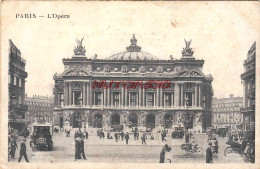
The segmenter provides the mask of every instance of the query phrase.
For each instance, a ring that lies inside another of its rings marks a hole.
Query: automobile
[[[184,127],[180,126],[176,127],[173,127],[174,130],[171,135],[173,139],[174,138],[183,138],[184,134]]]
[[[53,146],[52,136],[53,132],[53,128],[52,124],[48,123],[38,124],[39,123],[35,123],[31,125],[30,141],[30,145],[34,151],[35,148],[37,148],[41,150],[45,150],[46,149],[50,151],[52,150]]]

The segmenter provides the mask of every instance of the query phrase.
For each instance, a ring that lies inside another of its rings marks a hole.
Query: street
[[[80,160],[75,162],[107,162],[120,163],[124,162],[131,163],[159,163],[159,156],[161,149],[164,144],[168,144],[172,149],[173,163],[205,163],[206,150],[207,146],[207,135],[203,134],[199,135],[195,135],[194,139],[198,146],[203,148],[203,154],[186,154],[181,148],[181,144],[184,144],[184,139],[172,139],[168,133],[167,142],[163,142],[163,144],[161,140],[147,140],[147,145],[142,145],[140,140],[134,140],[132,136],[130,136],[129,145],[126,145],[125,140],[123,141],[120,140],[116,143],[114,139],[109,140],[105,138],[106,139],[101,139],[94,134],[89,136],[87,140],[85,138],[85,153],[88,160]],[[27,139],[27,154],[30,162],[53,162],[74,161],[74,155],[75,151],[74,142],[74,136],[66,137],[65,134],[58,134],[54,133],[53,138],[54,146],[52,151],[42,151],[38,150],[32,151],[29,145],[29,139]],[[237,154],[229,154],[226,156],[224,156],[224,151],[227,146],[226,144],[227,138],[219,138],[219,152],[217,155],[213,155],[213,163],[244,163],[248,161]],[[19,155],[19,148],[16,152],[15,159],[11,159],[11,162],[17,162]],[[18,139],[18,149],[20,146],[20,139]],[[26,162],[23,158],[21,162]]]

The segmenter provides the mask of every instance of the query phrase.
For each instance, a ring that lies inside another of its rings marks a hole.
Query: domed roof
[[[147,52],[141,50],[141,47],[137,45],[137,41],[134,34],[131,40],[129,41],[131,42],[130,46],[126,47],[126,50],[122,52],[115,54],[105,59],[110,60],[161,60],[161,59]]]

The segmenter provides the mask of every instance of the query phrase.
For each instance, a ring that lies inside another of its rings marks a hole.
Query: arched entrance
[[[120,125],[120,116],[117,114],[113,114],[112,117],[111,121],[112,125]]]
[[[82,118],[80,112],[75,112],[73,116],[73,128],[81,128],[81,120]]]
[[[168,114],[166,114],[165,117],[165,128],[169,128],[167,129],[172,128],[172,124],[173,120],[172,115]]]
[[[137,127],[138,123],[138,116],[135,114],[130,114],[129,117],[129,122],[131,122],[131,126],[133,127]]]
[[[94,128],[102,128],[102,115],[100,114],[95,114],[94,117],[94,121],[93,119],[94,124]]]
[[[151,128],[155,128],[155,116],[151,114],[150,113],[147,117],[147,127]]]

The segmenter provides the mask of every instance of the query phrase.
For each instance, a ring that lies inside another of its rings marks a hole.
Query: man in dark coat
[[[159,163],[164,163],[165,157],[165,147],[164,145],[160,153],[160,159]]]
[[[75,140],[75,161],[79,159],[81,159],[81,147],[80,142],[81,140],[78,136]]]
[[[82,138],[80,141],[80,153],[82,156],[85,161],[86,159],[84,151],[84,140]]]
[[[206,163],[213,163],[212,153],[211,148],[212,144],[210,141],[208,148],[206,150]]]
[[[128,145],[129,136],[128,131],[125,135],[126,145]]]
[[[120,135],[121,133],[121,139],[123,142],[124,138],[124,134],[125,135],[123,131],[121,131]]]
[[[26,148],[26,142],[25,144],[26,140],[27,139],[23,139],[23,140],[20,145],[20,155],[18,161],[19,162],[20,162],[23,155],[26,161],[26,162],[30,162],[29,161],[27,157]]]
[[[146,134],[144,132],[141,138],[142,142],[142,146],[144,143],[146,146]]]
[[[15,139],[11,138],[11,141],[10,150],[11,148],[10,152],[11,158],[14,159],[15,155],[16,149],[18,149],[17,143],[16,143]]]
[[[85,138],[88,139],[88,132],[86,130],[85,134]]]
[[[114,135],[115,136],[115,140],[117,143],[118,139],[118,133],[116,131]]]

